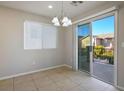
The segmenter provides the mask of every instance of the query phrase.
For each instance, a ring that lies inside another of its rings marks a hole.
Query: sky
[[[86,25],[82,25],[78,26],[78,35],[81,36],[86,36],[90,34],[90,31],[89,24],[84,24]]]
[[[103,19],[92,22],[92,27],[93,35],[103,34],[112,33],[114,32],[114,16],[109,16],[111,17],[107,17]]]
[[[98,20],[92,22],[92,34],[95,35],[103,34],[112,33],[114,32],[114,16],[109,16],[111,17],[108,17]],[[85,24],[80,26],[79,25],[78,35],[80,36],[84,35],[82,36],[87,36],[90,32],[89,24]]]

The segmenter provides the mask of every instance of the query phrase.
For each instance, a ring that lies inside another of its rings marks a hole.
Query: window
[[[49,24],[38,23],[38,22],[25,21],[24,24],[24,49],[43,49],[43,48],[45,49],[56,48],[56,44],[57,32],[57,28]]]
[[[57,31],[56,33],[57,30],[55,29],[57,28],[51,25],[44,25],[43,30],[43,38],[42,36],[43,40],[43,44],[42,42],[43,46],[43,48],[46,49],[52,48],[56,48],[56,35]]]

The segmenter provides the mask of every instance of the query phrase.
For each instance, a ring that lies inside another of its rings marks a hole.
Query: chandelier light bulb
[[[68,17],[63,17],[62,23],[68,22],[69,18],[68,20]]]
[[[72,23],[70,19],[69,18],[68,25],[72,25]]]
[[[66,27],[69,25],[67,23],[62,23],[64,24],[61,26]]]
[[[54,17],[52,21],[52,23],[55,23],[53,24],[58,23],[59,23],[59,21],[57,17]]]
[[[53,24],[56,26],[60,26],[60,24],[61,23],[57,22]]]
[[[70,26],[68,25],[72,25],[72,23],[70,19],[67,20],[69,21],[64,22],[63,25],[65,27]]]

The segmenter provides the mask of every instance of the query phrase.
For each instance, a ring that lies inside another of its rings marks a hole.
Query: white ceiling
[[[0,1],[0,5],[7,7],[16,9],[24,11],[33,13],[44,16],[48,17],[52,17],[60,14],[61,6],[62,2],[60,1]],[[86,12],[87,11],[88,11],[96,7],[96,6],[100,6],[106,3],[105,1],[84,1],[83,4],[78,5],[80,6],[74,6],[70,4],[72,2],[70,1],[65,1],[63,2],[64,8],[64,10],[65,14],[71,18],[72,18]],[[51,10],[50,8],[49,10],[48,5],[52,5],[53,7]]]

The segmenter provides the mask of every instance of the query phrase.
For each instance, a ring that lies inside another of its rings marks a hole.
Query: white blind
[[[47,49],[52,48],[56,48],[56,43],[57,33],[56,35],[57,31],[56,27],[54,27],[50,25],[46,25],[44,26],[43,27],[43,48]]]
[[[57,28],[49,24],[45,24],[36,22],[29,21],[25,21],[24,24],[24,49],[40,49],[44,48],[45,49],[52,48],[56,48],[56,44],[57,32]]]

